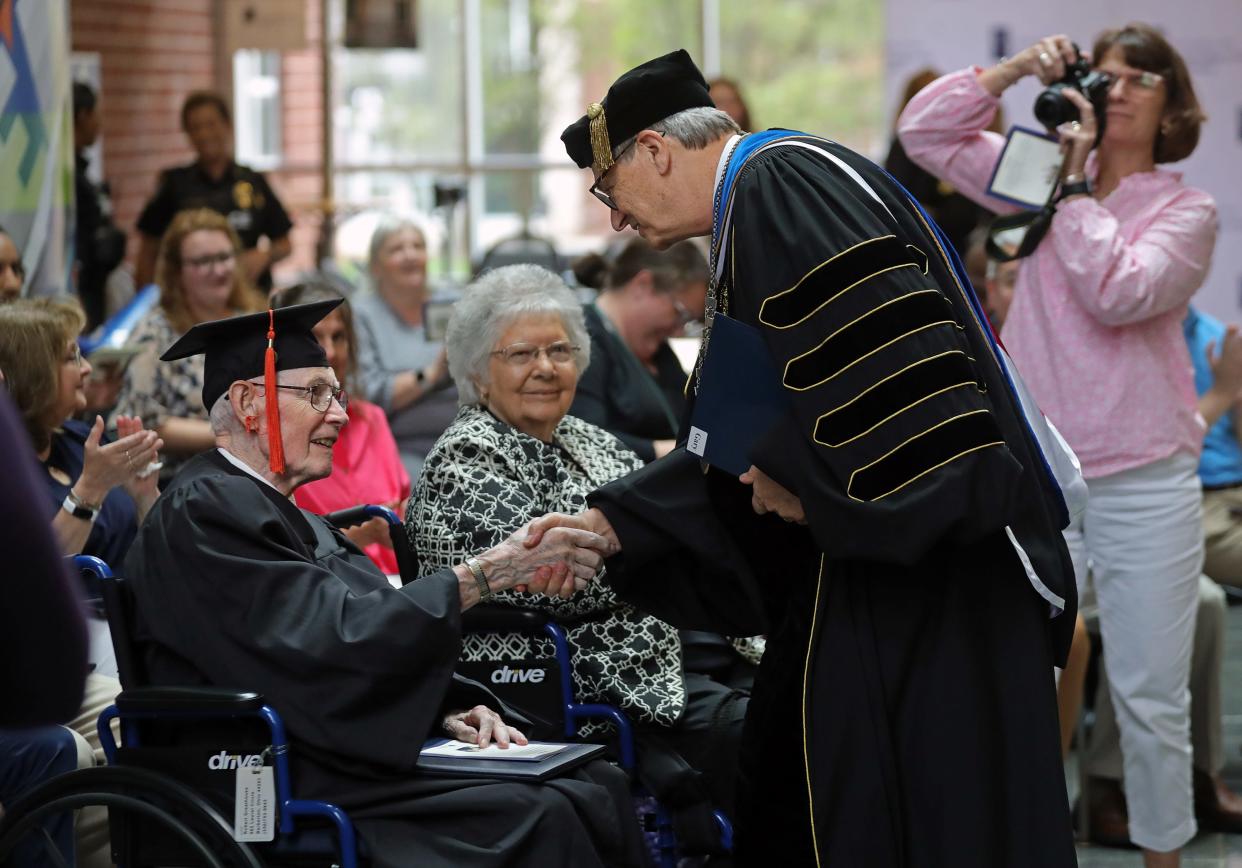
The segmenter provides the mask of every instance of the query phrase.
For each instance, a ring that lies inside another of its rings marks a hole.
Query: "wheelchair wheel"
[[[86,806],[99,805],[127,812],[148,822],[161,825],[179,839],[199,859],[198,864],[212,868],[264,868],[249,846],[234,840],[231,826],[213,806],[192,790],[168,777],[141,768],[111,766],[78,770],[55,777],[33,789],[16,802],[7,806],[4,818],[0,823],[0,864],[6,864],[12,849],[47,815]]]

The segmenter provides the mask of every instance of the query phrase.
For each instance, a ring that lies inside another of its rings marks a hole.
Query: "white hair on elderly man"
[[[445,341],[449,371],[459,392],[459,403],[463,406],[480,403],[477,385],[489,383],[489,358],[499,337],[511,324],[527,315],[558,314],[570,342],[576,346],[575,359],[580,373],[589,365],[590,345],[581,304],[574,293],[559,276],[545,268],[531,264],[516,264],[488,271],[467,286],[461,299],[455,304],[448,323]]]

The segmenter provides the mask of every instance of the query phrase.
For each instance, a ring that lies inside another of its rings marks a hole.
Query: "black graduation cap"
[[[170,361],[205,353],[203,399],[204,407],[209,409],[234,381],[264,376],[270,444],[270,464],[273,472],[283,472],[284,465],[280,431],[276,371],[308,367],[328,367],[326,355],[313,334],[313,327],[345,300],[331,299],[196,324],[162,354],[161,360]]]
[[[706,80],[683,48],[642,64],[625,73],[614,82],[601,102],[592,104],[585,115],[565,129],[561,137],[569,156],[580,168],[591,167],[601,174],[613,165],[612,143],[625,141],[652,124],[686,109],[700,107],[714,107]]]

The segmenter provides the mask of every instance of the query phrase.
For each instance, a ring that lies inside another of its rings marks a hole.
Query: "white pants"
[[[1198,595],[1198,581],[1203,561],[1202,498],[1195,456],[1180,454],[1151,464],[1087,481],[1090,496],[1086,511],[1065,532],[1081,595],[1090,563],[1098,599],[1101,631],[1108,658],[1107,675],[1120,730],[1131,840],[1143,848],[1161,852],[1176,850],[1189,841],[1197,831],[1193,813],[1188,682]]]

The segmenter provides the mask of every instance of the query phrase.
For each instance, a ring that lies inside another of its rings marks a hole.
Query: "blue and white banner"
[[[57,294],[71,290],[74,177],[67,0],[0,0],[0,223],[21,249],[27,275],[25,293],[31,295]]]

